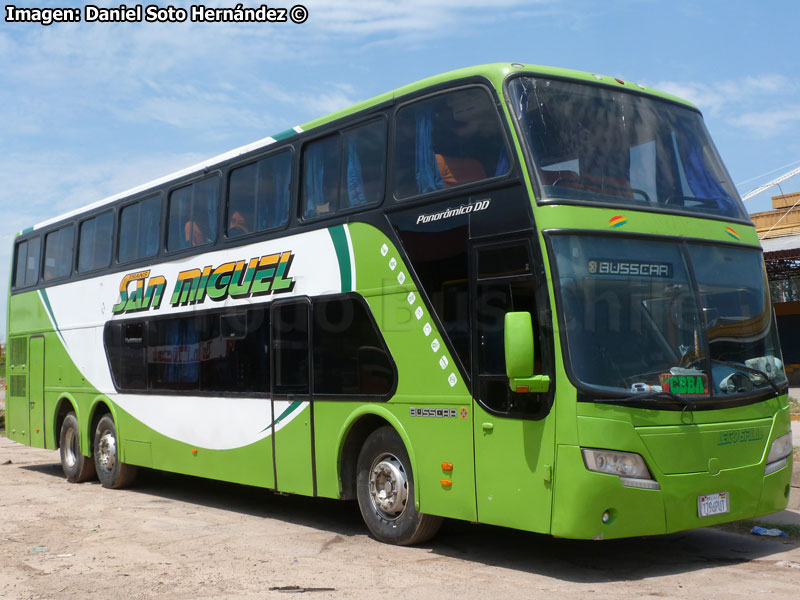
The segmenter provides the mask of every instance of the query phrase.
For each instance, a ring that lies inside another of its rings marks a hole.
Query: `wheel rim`
[[[99,466],[103,468],[106,471],[112,471],[116,463],[116,441],[115,437],[111,431],[107,430],[102,433],[102,434],[99,440],[97,450]]]
[[[68,428],[65,433],[64,450],[64,457],[66,464],[70,469],[75,467],[77,460],[77,456],[80,452],[79,439],[74,429]]]
[[[388,520],[395,520],[401,516],[405,508],[408,498],[408,479],[406,471],[400,460],[392,454],[383,454],[376,458],[370,471],[369,486],[369,492],[372,503],[376,511]]]

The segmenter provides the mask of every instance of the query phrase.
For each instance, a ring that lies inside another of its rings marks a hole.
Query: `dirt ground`
[[[677,598],[798,598],[800,587],[800,525],[795,525],[791,538],[767,538],[745,534],[751,524],[693,531],[658,537],[598,542],[577,542],[487,526],[448,521],[436,540],[416,548],[393,547],[376,542],[367,535],[355,503],[274,495],[269,491],[144,470],[135,488],[128,490],[104,490],[98,483],[68,484],[62,476],[56,452],[27,448],[0,436],[0,598],[277,598],[298,592],[312,598],[358,598],[384,596],[404,598],[504,598],[629,598],[645,596]]]

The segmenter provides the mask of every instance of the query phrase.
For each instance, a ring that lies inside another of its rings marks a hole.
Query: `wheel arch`
[[[393,413],[383,406],[365,406],[354,411],[345,422],[340,432],[338,442],[338,458],[337,462],[340,487],[340,499],[356,499],[356,487],[357,461],[359,453],[365,441],[370,434],[381,427],[388,426],[393,428],[400,437],[405,447],[409,457],[412,472],[417,473],[415,454],[408,435],[400,420]],[[419,508],[419,486],[415,484],[415,506]]]
[[[101,418],[106,414],[110,414],[119,432],[119,428],[117,416],[112,402],[105,396],[101,395],[96,395],[92,401],[89,410],[88,428],[82,431],[86,436],[89,447],[93,447],[94,439],[94,433]]]
[[[54,439],[54,449],[60,449],[61,430],[65,416],[71,412],[75,413],[78,423],[80,423],[80,413],[78,408],[78,404],[72,394],[65,392],[58,399],[55,410],[53,414],[53,426],[52,430]]]

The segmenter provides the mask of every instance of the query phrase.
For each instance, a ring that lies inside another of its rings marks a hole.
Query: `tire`
[[[72,411],[65,416],[60,430],[59,443],[61,466],[67,480],[73,483],[81,483],[95,478],[96,472],[93,458],[84,456],[80,447],[80,432],[76,415]]]
[[[110,414],[106,414],[99,421],[95,432],[93,448],[94,462],[98,478],[103,487],[115,489],[123,488],[132,484],[135,479],[137,471],[136,467],[120,462],[118,456],[118,439],[114,420]]]
[[[357,497],[362,516],[371,533],[380,541],[398,545],[411,545],[427,541],[436,534],[442,523],[441,517],[419,513],[414,507],[414,481],[410,461],[403,441],[392,427],[386,426],[376,430],[368,436],[358,456],[356,487]],[[393,492],[386,494],[388,484]]]

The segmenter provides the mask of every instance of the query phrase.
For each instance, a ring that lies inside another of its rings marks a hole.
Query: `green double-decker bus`
[[[140,466],[268,488],[282,493],[358,500],[366,524],[378,540],[401,544],[420,543],[435,533],[443,517],[505,526],[562,537],[601,539],[667,533],[775,512],[786,507],[790,486],[792,445],[785,376],[758,238],[695,106],[633,82],[574,71],[506,62],[458,70],[407,86],[23,231],[15,239],[8,308],[7,435],[16,442],[59,451],[66,478],[75,483],[97,477],[106,488],[127,486]]]

